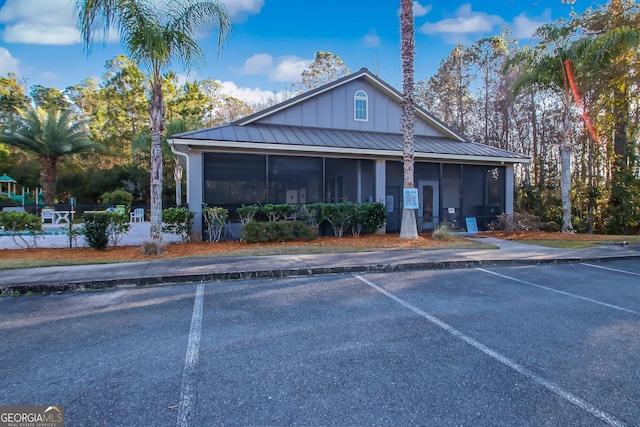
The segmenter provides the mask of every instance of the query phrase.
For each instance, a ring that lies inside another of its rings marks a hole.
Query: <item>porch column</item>
[[[386,161],[381,159],[376,159],[375,164],[375,201],[381,203],[386,207]],[[386,226],[379,228],[376,232],[376,234],[386,234]]]
[[[385,204],[386,188],[386,161],[381,159],[376,159],[375,164],[375,201]]]
[[[188,155],[187,178],[187,202],[191,211],[195,213],[191,237],[192,241],[202,241],[202,216],[203,194],[203,182],[204,178],[203,171],[203,158],[202,151],[189,149]]]
[[[513,164],[507,164],[505,170],[505,214],[510,215],[514,214],[514,169]]]

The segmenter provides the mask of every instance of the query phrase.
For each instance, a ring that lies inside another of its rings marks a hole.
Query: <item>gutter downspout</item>
[[[173,139],[168,139],[167,141],[171,150],[174,155],[182,157],[184,161],[185,169],[183,175],[186,175],[186,198],[187,204],[190,210],[195,213],[192,230],[191,241],[202,241],[202,232],[201,227],[197,226],[197,224],[201,224],[202,220],[201,215],[201,209],[195,211],[194,208],[189,202],[190,194],[190,187],[189,183],[190,179],[189,174],[189,154],[179,151],[176,147]]]

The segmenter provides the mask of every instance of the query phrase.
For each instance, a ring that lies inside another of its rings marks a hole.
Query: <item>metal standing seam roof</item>
[[[340,130],[324,128],[275,125],[254,124],[250,125],[228,125],[182,133],[172,137],[175,144],[179,145],[183,144],[194,145],[194,141],[202,141],[204,146],[206,141],[217,142],[223,141],[256,144],[272,144],[286,146],[317,147],[319,152],[323,148],[334,148],[358,150],[397,151],[402,149],[402,134],[397,134],[366,131]],[[524,162],[529,161],[529,157],[513,152],[478,143],[457,140],[445,137],[433,136],[415,135],[415,155],[427,154],[473,157],[502,158],[509,161]]]

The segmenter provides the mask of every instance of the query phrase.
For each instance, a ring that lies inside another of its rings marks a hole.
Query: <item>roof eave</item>
[[[309,146],[288,144],[266,143],[258,143],[231,141],[184,139],[171,139],[170,145],[182,145],[194,149],[221,148],[242,151],[249,150],[267,152],[291,152],[336,155],[343,155],[362,156],[382,158],[402,158],[403,154],[401,150],[357,149],[359,148],[329,147]],[[510,163],[514,164],[521,163],[530,163],[531,159],[527,157],[510,157],[467,155],[440,153],[435,153],[415,152],[414,158],[421,160],[455,160],[471,162]]]

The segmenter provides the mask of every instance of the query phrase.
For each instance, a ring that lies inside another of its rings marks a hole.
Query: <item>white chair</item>
[[[130,222],[144,222],[144,209],[142,208],[137,208],[132,212],[130,214]]]
[[[54,212],[54,209],[42,209],[41,214],[42,219],[42,223],[44,223],[48,220],[52,225],[55,221]]]

